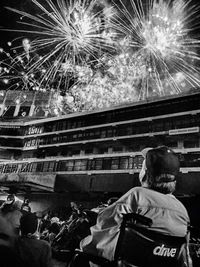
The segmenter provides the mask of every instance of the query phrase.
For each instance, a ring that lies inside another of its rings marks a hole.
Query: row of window
[[[83,116],[79,116],[62,120],[52,122],[48,122],[44,123],[43,129],[42,127],[42,132],[47,132],[58,131],[77,128],[81,127],[94,126],[94,125],[130,120],[141,118],[151,117],[161,115],[167,115],[165,114],[187,111],[199,109],[199,101],[200,95],[196,94],[194,95],[189,95],[186,97],[180,97],[180,98],[157,102],[147,103],[142,104],[108,111],[89,114]],[[31,129],[35,126],[31,126],[26,128],[25,134],[27,135],[35,133],[36,129]],[[41,126],[37,126],[39,132]]]
[[[14,136],[18,136],[23,135],[23,131],[22,127],[16,127],[14,126],[9,128],[9,126],[7,127],[0,127],[0,135]]]
[[[45,136],[35,139],[30,139],[25,142],[25,147],[33,147],[39,145],[44,145],[62,143],[80,141],[97,139],[108,138],[112,138],[116,137],[133,135],[149,133],[153,133],[163,131],[167,131],[175,129],[187,128],[194,127],[200,127],[200,116],[194,115],[196,116],[187,116],[177,117],[172,120],[166,119],[153,121],[149,121],[137,123],[121,125],[114,127],[108,127],[86,130],[82,131],[78,131],[70,133],[64,133],[57,135],[53,135]]]
[[[117,135],[136,134],[148,132],[167,131],[173,129],[185,128],[189,127],[200,126],[200,114],[195,115],[191,115],[179,116],[170,118],[158,119],[150,121],[137,122],[130,124],[117,125],[116,127],[109,127],[101,128],[90,130],[85,130],[81,133],[85,135],[85,138],[89,138],[95,136],[99,138],[102,136],[109,135],[104,132],[109,132],[112,137],[115,133]],[[64,127],[68,124],[65,120],[60,122],[55,122],[50,126],[48,131],[45,130],[46,125],[42,126],[30,126],[26,131],[26,135],[39,134],[44,132],[54,132],[62,130],[66,130],[70,128],[80,128],[84,126],[78,125],[75,127]],[[56,127],[58,124],[62,124],[63,127]],[[70,136],[69,132],[67,135]]]
[[[2,164],[0,166],[0,173],[10,173],[31,172],[45,172],[80,171],[103,170],[121,170],[136,169],[141,168],[142,163],[143,159],[142,156],[128,157],[122,157],[99,158],[91,159],[76,159],[56,161],[34,162],[30,163]]]
[[[125,170],[140,169],[142,165],[143,160],[142,156],[138,155],[133,157],[129,156],[113,157],[102,158],[86,159],[75,159],[55,161],[49,161],[25,163],[5,164],[0,164],[0,173],[4,173],[37,172],[55,172],[78,171],[92,171],[97,170],[95,171],[108,170]],[[186,155],[181,154],[179,155],[181,167],[200,167],[200,153],[195,153],[191,154],[184,154]]]
[[[30,147],[35,146],[38,144],[42,145],[56,143],[71,142],[79,140],[85,140],[105,138],[119,136],[133,135],[137,134],[146,133],[152,133],[162,131],[167,131],[175,129],[187,128],[200,126],[200,113],[195,115],[191,115],[179,116],[171,118],[167,118],[150,121],[146,121],[129,124],[118,125],[114,127],[107,127],[77,131],[72,133],[64,133],[54,137],[48,136],[40,138],[39,143],[31,139],[25,142],[25,147]],[[22,135],[23,132],[22,128],[18,129],[14,129],[0,128],[0,135]],[[25,130],[27,135],[40,134],[44,132],[45,125],[43,126],[31,126]],[[62,121],[58,122],[55,122],[49,130],[50,132],[54,132],[60,130],[61,126],[58,130],[57,124],[62,125],[67,124],[67,121]]]

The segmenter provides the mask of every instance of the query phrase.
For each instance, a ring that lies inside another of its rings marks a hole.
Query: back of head
[[[162,146],[148,150],[146,154],[146,169],[147,181],[148,185],[150,188],[165,194],[174,192],[176,184],[176,175],[177,175],[179,171],[180,165],[178,158],[174,152],[174,151],[169,148],[165,146]]]
[[[60,230],[60,227],[58,223],[56,222],[55,222],[51,223],[51,225],[49,227],[49,232],[51,233],[58,234]]]
[[[36,232],[38,224],[38,220],[36,214],[34,213],[30,213],[26,212],[28,213],[24,213],[20,220],[20,227],[22,235],[33,234]]]
[[[21,209],[21,202],[19,200],[9,201],[11,200],[7,200],[1,205],[0,210],[3,215],[5,215],[11,212],[18,210],[20,211]]]

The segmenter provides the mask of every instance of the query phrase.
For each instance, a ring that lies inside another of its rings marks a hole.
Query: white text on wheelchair
[[[175,256],[177,249],[175,248],[168,248],[164,246],[164,243],[162,246],[158,246],[154,248],[153,253],[154,255],[168,257],[175,257]]]

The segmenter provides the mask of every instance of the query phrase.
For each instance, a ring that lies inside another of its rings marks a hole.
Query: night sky
[[[15,29],[16,27],[20,27],[20,25],[16,22],[19,21],[20,21],[20,15],[16,14],[15,13],[8,10],[4,7],[10,7],[25,11],[32,12],[32,9],[34,12],[34,6],[31,2],[31,0],[0,0],[0,29],[6,28],[7,29]],[[21,33],[16,33],[4,31],[0,31],[1,36],[0,41],[1,46],[5,46],[6,45],[8,41],[12,41],[12,39],[16,38],[22,35]]]

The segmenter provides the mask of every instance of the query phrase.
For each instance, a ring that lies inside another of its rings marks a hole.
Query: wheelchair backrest
[[[169,236],[155,232],[151,231],[149,226],[151,222],[147,220],[146,226],[140,220],[139,224],[135,219],[133,223],[133,218],[129,215],[128,220],[127,218],[123,221],[118,242],[115,255],[115,260],[122,260],[136,266],[143,267],[151,266],[156,267],[180,267],[184,266],[184,262],[187,261],[186,254],[186,237],[181,237]]]

